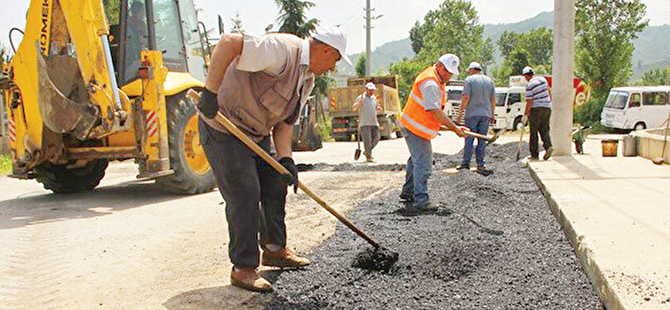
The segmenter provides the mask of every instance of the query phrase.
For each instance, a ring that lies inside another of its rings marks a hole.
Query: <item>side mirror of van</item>
[[[632,102],[629,104],[629,108],[638,107],[640,107],[640,102]]]

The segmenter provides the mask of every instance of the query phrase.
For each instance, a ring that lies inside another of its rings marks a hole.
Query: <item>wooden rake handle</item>
[[[217,112],[216,120],[224,126],[227,130],[241,141],[255,153],[258,155],[282,175],[291,175],[291,173],[274,158],[252,140],[234,124],[224,116],[221,112]],[[301,182],[297,180],[299,188],[315,201],[349,228],[377,249],[381,246],[378,243],[365,233],[351,221],[336,210],[331,207],[323,200],[313,192],[305,185]]]
[[[292,174],[273,157],[260,147],[234,124],[224,116],[221,112],[217,112],[215,119],[225,128],[270,165],[282,175],[290,175]],[[349,228],[369,243],[376,249],[381,248],[380,244],[365,233],[352,222],[336,210],[331,207],[302,183],[298,181],[299,188],[305,192],[310,197]],[[200,94],[193,90],[189,90],[187,93],[187,97],[195,103],[200,102]]]
[[[487,141],[492,139],[491,137],[481,134],[467,130],[462,130],[465,135],[470,136],[475,138],[487,140]],[[441,129],[450,131],[452,130],[445,126],[441,126]]]

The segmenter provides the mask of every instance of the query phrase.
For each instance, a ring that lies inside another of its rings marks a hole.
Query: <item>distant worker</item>
[[[489,124],[495,124],[495,117],[494,115],[496,103],[494,82],[491,78],[485,75],[481,74],[482,68],[478,62],[472,62],[468,68],[470,76],[465,79],[460,108],[457,119],[458,123],[462,123],[463,111],[465,111],[465,126],[474,132],[486,135],[488,132]],[[473,151],[474,137],[466,137],[462,162],[457,168],[460,170],[469,169]],[[486,141],[483,139],[478,139],[476,151],[475,151],[477,167],[477,171],[486,171],[484,158],[486,149]]]
[[[438,207],[431,205],[428,193],[428,180],[431,173],[433,161],[431,140],[437,136],[441,125],[444,125],[461,137],[465,136],[462,129],[451,121],[444,112],[445,100],[445,86],[453,75],[458,75],[459,57],[453,54],[443,54],[434,65],[424,69],[415,79],[401,117],[401,123],[410,154],[406,169],[406,181],[399,196],[401,200],[411,203],[415,209],[429,211],[434,210]]]
[[[364,152],[367,162],[373,162],[372,149],[379,143],[380,137],[379,124],[377,118],[377,111],[381,111],[382,107],[378,103],[375,94],[376,87],[372,82],[366,83],[366,92],[358,97],[352,107],[353,112],[359,111],[359,118],[360,134],[364,144]]]
[[[541,138],[545,152],[543,159],[547,160],[551,157],[553,150],[550,135],[551,97],[551,92],[547,80],[541,76],[534,76],[534,72],[533,68],[527,66],[521,71],[524,78],[529,82],[526,87],[526,107],[522,122],[524,126],[530,121],[530,137],[529,142],[530,160],[539,160],[539,148],[538,133]]]
[[[284,268],[307,266],[310,261],[293,253],[286,245],[285,207],[288,183],[293,185],[297,193],[298,171],[292,157],[292,146],[293,126],[299,120],[301,108],[307,101],[313,89],[316,75],[322,75],[334,69],[336,62],[342,59],[350,63],[345,52],[347,36],[337,27],[319,27],[311,38],[303,39],[291,34],[279,33],[267,34],[261,37],[245,34],[224,34],[214,49],[206,83],[199,106],[201,112],[200,125],[200,137],[208,159],[216,177],[219,189],[226,203],[226,216],[229,234],[229,257],[234,267],[231,273],[231,284],[254,291],[272,291],[271,284],[257,273],[258,264]],[[272,136],[278,160],[292,175],[287,180],[234,136],[227,132],[214,118],[217,111],[221,112],[265,150],[270,153]],[[259,245],[263,251],[260,258]]]

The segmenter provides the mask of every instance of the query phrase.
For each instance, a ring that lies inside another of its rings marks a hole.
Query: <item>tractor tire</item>
[[[178,194],[196,194],[210,191],[216,187],[215,177],[207,159],[199,137],[198,117],[195,105],[185,98],[183,91],[182,93],[166,98],[170,165],[175,174],[157,179],[156,182],[165,189],[170,192]]]
[[[98,185],[105,174],[105,170],[108,165],[108,159],[97,159],[89,162],[83,168],[67,168],[67,165],[60,165],[44,164],[39,166],[34,169],[35,175],[38,182],[42,183],[45,189],[50,190],[56,194],[67,194],[92,190]]]

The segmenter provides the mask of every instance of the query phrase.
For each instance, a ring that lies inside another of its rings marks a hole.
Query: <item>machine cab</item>
[[[205,34],[200,29],[195,9],[192,0],[120,0],[120,7],[107,6],[106,10],[111,26],[111,31],[113,38],[111,43],[117,78],[122,87],[137,80],[137,73],[141,64],[140,57],[140,52],[144,50],[158,50],[163,51],[163,63],[171,73],[188,73],[197,80],[204,82],[206,71],[206,57],[209,51]],[[130,90],[129,96],[135,91]]]

